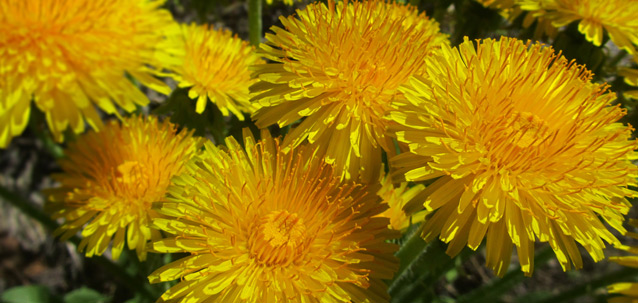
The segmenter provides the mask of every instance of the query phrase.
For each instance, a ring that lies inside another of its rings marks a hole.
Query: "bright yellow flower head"
[[[636,45],[638,45],[638,20],[635,13],[638,12],[638,1],[632,0],[522,0],[524,9],[535,10],[542,10],[544,17],[550,20],[555,27],[559,27],[567,25],[572,22],[580,20],[578,27],[579,31],[585,35],[587,40],[598,46],[602,45],[603,35],[603,29],[606,31],[610,38],[619,48],[623,48],[632,54],[636,54]]]
[[[95,105],[110,114],[117,114],[117,106],[131,113],[139,105],[147,105],[148,99],[125,75],[131,75],[145,85],[163,93],[168,93],[170,88],[153,77],[155,71],[151,67],[160,68],[172,62],[172,50],[165,37],[177,28],[169,12],[158,8],[164,2],[153,0],[6,0],[0,2],[0,147],[6,147],[12,138],[22,133],[28,121],[31,100],[44,112],[51,131],[59,142],[63,139],[62,132],[69,128],[76,133],[84,132],[86,122],[94,128],[102,127],[102,123],[96,111]]]
[[[306,140],[321,147],[321,152],[344,178],[355,179],[361,175],[364,182],[376,181],[376,176],[380,170],[382,148],[391,153],[395,150],[391,139],[384,135],[388,121],[383,119],[391,101],[399,94],[398,87],[406,82],[412,74],[423,69],[425,57],[433,50],[447,43],[447,37],[439,32],[438,24],[410,6],[373,0],[364,2],[312,3],[303,10],[298,10],[296,15],[280,19],[285,29],[272,27],[273,34],[266,34],[267,43],[261,45],[265,56],[276,62],[255,67],[260,81],[251,88],[260,94],[254,98],[260,107],[254,116],[257,125],[262,128],[277,123],[283,127],[305,117],[304,121],[287,135],[283,145],[298,145]]]
[[[608,286],[608,292],[611,293],[621,295],[617,297],[612,297],[608,299],[608,303],[632,303],[638,301],[638,283],[632,282],[620,282]],[[638,246],[628,246],[622,245],[618,247],[635,255],[610,257],[609,260],[624,266],[632,268],[638,268]],[[627,232],[626,236],[628,236],[634,239],[638,239],[638,233],[632,232]],[[638,220],[634,219],[629,219],[629,224],[634,227],[638,227]]]
[[[228,116],[231,112],[241,120],[245,119],[242,112],[250,114],[254,111],[250,98],[249,86],[255,83],[255,79],[251,78],[250,66],[259,63],[264,63],[248,43],[235,36],[229,30],[215,30],[206,25],[192,25],[182,25],[185,56],[181,58],[183,62],[175,68],[176,74],[173,75],[180,87],[190,88],[189,97],[193,99],[197,98],[196,111],[201,114],[204,110],[208,99],[216,105],[224,115]]]
[[[425,220],[425,216],[429,213],[425,210],[416,210],[414,214],[413,211],[404,209],[405,205],[415,200],[422,201],[422,198],[419,194],[423,192],[424,186],[419,184],[412,187],[408,187],[408,182],[402,182],[397,187],[392,183],[392,179],[388,174],[379,180],[382,186],[377,194],[382,198],[383,202],[387,204],[389,208],[378,216],[386,217],[390,219],[390,228],[400,231],[407,229],[410,225],[419,223]]]
[[[156,118],[133,117],[124,119],[121,126],[118,121],[112,121],[100,132],[91,131],[70,144],[66,152],[67,157],[59,162],[64,172],[53,177],[62,184],[59,188],[48,190],[54,219],[62,218],[66,221],[56,232],[64,241],[77,233],[81,228],[83,238],[79,246],[80,251],[86,250],[86,256],[103,255],[113,238],[112,253],[114,259],[118,258],[124,246],[125,238],[129,249],[136,249],[139,259],[144,260],[146,256],[146,245],[149,240],[156,240],[160,238],[159,231],[150,229],[150,219],[159,216],[151,207],[151,203],[163,198],[172,177],[181,172],[187,161],[197,153],[202,143],[191,136],[192,132],[177,131],[176,126],[168,122],[159,123]]]
[[[181,279],[179,283],[163,294],[161,300],[179,300],[189,302],[388,302],[387,288],[382,279],[390,279],[397,268],[397,261],[393,256],[396,246],[384,241],[396,237],[396,233],[387,228],[388,218],[373,217],[387,209],[375,194],[377,189],[350,182],[342,183],[331,167],[320,158],[313,156],[315,150],[295,148],[285,154],[278,143],[262,131],[262,140],[255,142],[251,135],[245,134],[245,151],[231,136],[226,140],[227,150],[208,144],[204,153],[190,162],[185,173],[175,179],[165,202],[158,208],[158,212],[172,218],[154,220],[154,226],[177,236],[153,243],[154,251],[164,253],[190,253],[191,255],[160,268],[149,276],[151,283]]]
[[[502,276],[508,267],[513,243],[516,247],[523,271],[529,275],[533,271],[534,241],[549,242],[563,268],[582,267],[582,261],[576,243],[581,244],[596,261],[603,259],[604,242],[618,243],[600,219],[622,232],[623,215],[630,209],[626,196],[636,196],[635,192],[626,187],[636,185],[637,168],[629,160],[638,159],[636,142],[629,140],[632,128],[616,122],[626,113],[617,106],[610,106],[616,95],[608,92],[606,85],[594,84],[588,71],[561,56],[556,55],[551,47],[523,42],[508,37],[496,41],[489,39],[474,43],[467,40],[457,48],[446,47],[427,59],[425,77],[414,77],[403,90],[408,100],[395,102],[390,118],[398,123],[396,134],[399,141],[407,143],[412,153],[395,157],[391,162],[394,168],[406,170],[405,176],[410,182],[437,178],[425,191],[425,209],[438,211],[425,223],[423,237],[429,240],[439,235],[442,240],[449,243],[448,254],[455,255],[466,245],[475,250],[487,237],[487,264]]]

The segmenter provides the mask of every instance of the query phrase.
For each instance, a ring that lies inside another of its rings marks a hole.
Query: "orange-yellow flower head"
[[[376,182],[376,176],[380,170],[382,148],[389,152],[395,151],[392,142],[384,133],[388,121],[383,119],[391,101],[399,94],[398,87],[406,82],[412,74],[423,69],[425,56],[448,41],[446,36],[440,33],[438,24],[410,6],[373,0],[364,2],[314,3],[301,10],[294,16],[280,18],[284,28],[272,27],[273,34],[266,34],[266,43],[261,45],[265,56],[275,62],[256,67],[256,74],[260,81],[251,88],[260,94],[254,98],[259,108],[254,117],[258,126],[262,128],[276,123],[283,127],[305,117],[286,137],[284,144],[298,145],[306,140],[321,147],[321,152],[344,178],[355,179],[360,175],[365,182]]]
[[[59,142],[63,139],[62,133],[68,128],[77,133],[84,132],[85,122],[94,128],[102,127],[102,123],[95,109],[95,105],[108,113],[117,113],[117,106],[131,113],[138,105],[147,105],[148,99],[126,76],[131,75],[143,84],[163,93],[169,93],[169,88],[152,76],[158,69],[172,62],[172,49],[165,38],[176,27],[169,11],[158,8],[164,1],[147,0],[5,0],[0,3],[0,147],[6,147],[14,136],[21,134],[28,122],[31,100],[44,112],[51,131]]]
[[[563,268],[582,267],[582,260],[576,243],[581,244],[596,261],[603,259],[604,242],[618,243],[600,219],[622,232],[623,215],[630,209],[626,197],[637,195],[627,187],[636,185],[637,170],[630,160],[638,159],[636,142],[629,140],[632,128],[616,122],[626,113],[617,106],[609,106],[615,97],[605,85],[590,83],[591,75],[586,69],[554,53],[553,49],[539,44],[524,43],[515,39],[503,38],[498,41],[488,39],[474,43],[467,40],[457,48],[447,48],[426,59],[426,72],[423,77],[414,77],[403,90],[408,100],[395,102],[389,117],[400,125],[396,129],[397,140],[408,144],[411,152],[397,156],[391,162],[396,169],[403,170],[408,181],[436,179],[425,191],[424,208],[436,211],[424,226],[423,237],[429,240],[439,235],[442,240],[449,243],[448,254],[455,255],[465,246],[475,249],[487,238],[487,264],[502,276],[509,264],[513,243],[516,247],[523,272],[532,274],[534,241],[549,242]]]
[[[559,27],[567,25],[572,22],[579,21],[578,27],[579,31],[585,35],[586,39],[597,46],[601,46],[603,38],[603,28],[611,39],[619,48],[623,48],[632,54],[636,54],[636,45],[638,45],[638,20],[635,15],[638,10],[638,1],[632,0],[522,0],[522,8],[528,10],[541,10],[545,18],[549,19],[555,27]]]
[[[386,209],[375,192],[379,188],[349,182],[341,183],[339,177],[333,174],[332,167],[314,155],[314,149],[293,149],[286,154],[281,149],[278,142],[262,132],[262,140],[255,142],[251,135],[244,134],[245,150],[231,136],[226,140],[227,150],[208,144],[203,154],[190,162],[185,173],[174,179],[175,185],[170,187],[166,202],[158,204],[158,212],[171,218],[153,220],[154,226],[177,236],[153,242],[153,251],[165,253],[190,253],[191,255],[164,266],[148,276],[151,283],[180,279],[179,283],[163,294],[162,300],[179,300],[183,302],[389,302],[386,286],[382,280],[391,278],[398,265],[393,255],[396,246],[385,241],[398,235],[387,227],[389,219],[374,217]]]
[[[208,99],[217,106],[224,115],[228,116],[231,112],[241,120],[245,119],[243,113],[251,114],[255,108],[251,105],[249,87],[255,82],[248,68],[252,65],[263,62],[249,43],[235,36],[228,30],[215,30],[206,25],[182,25],[183,37],[183,44],[186,56],[181,57],[182,63],[176,67],[173,76],[177,81],[180,87],[190,88],[188,95],[193,99],[197,98],[196,111],[201,114],[204,110]]]
[[[182,171],[187,161],[197,153],[202,143],[191,136],[192,132],[177,131],[176,126],[168,122],[159,123],[156,118],[133,117],[124,119],[121,124],[113,120],[100,132],[92,131],[82,136],[75,142],[70,143],[64,159],[59,161],[64,173],[54,175],[54,179],[61,183],[59,188],[49,190],[53,219],[63,218],[65,222],[55,233],[66,239],[76,234],[81,228],[83,238],[79,246],[80,251],[85,250],[87,256],[100,255],[104,253],[112,239],[112,250],[113,258],[118,258],[126,241],[129,248],[137,251],[138,256],[142,261],[146,256],[146,244],[151,239],[156,240],[160,238],[160,233],[150,228],[150,219],[160,216],[151,207],[152,203],[163,198],[172,177]]]

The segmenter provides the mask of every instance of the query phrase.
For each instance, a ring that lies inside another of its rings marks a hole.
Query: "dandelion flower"
[[[118,258],[126,241],[129,249],[135,249],[141,261],[146,257],[146,244],[151,239],[156,240],[160,238],[159,232],[150,228],[150,219],[160,216],[151,207],[151,203],[162,199],[172,177],[182,171],[187,161],[196,154],[202,144],[201,140],[191,137],[192,132],[177,131],[176,126],[168,122],[159,123],[156,118],[133,117],[125,119],[120,123],[112,120],[101,132],[89,132],[70,144],[66,152],[67,157],[59,161],[64,173],[53,176],[61,184],[59,188],[48,190],[54,219],[63,218],[65,222],[56,232],[64,240],[76,234],[81,229],[83,238],[78,248],[89,257],[103,254],[113,239],[112,252],[114,260]]]
[[[414,214],[410,211],[404,210],[404,206],[413,200],[419,200],[420,198],[419,193],[423,192],[424,186],[419,184],[412,187],[408,187],[408,182],[401,182],[397,187],[392,183],[392,179],[388,174],[379,180],[382,186],[377,194],[382,198],[383,202],[387,204],[389,208],[378,216],[386,217],[390,219],[390,228],[401,231],[407,229],[410,225],[422,222],[425,218],[428,212],[424,210],[416,210]]]
[[[581,33],[585,35],[586,39],[597,46],[601,46],[603,38],[603,29],[606,31],[610,38],[618,47],[626,50],[632,54],[636,54],[636,45],[638,45],[638,21],[635,16],[638,9],[638,1],[632,0],[523,0],[523,9],[540,10],[544,11],[544,16],[551,21],[555,27],[565,26],[575,21],[579,21],[578,28]]]
[[[103,126],[94,106],[110,114],[117,114],[117,106],[129,112],[148,103],[148,99],[126,76],[132,76],[144,85],[163,93],[169,93],[169,88],[153,76],[159,69],[172,62],[172,48],[165,36],[170,34],[177,28],[169,11],[159,8],[164,1],[146,0],[5,0],[0,3],[0,148],[7,146],[12,138],[22,133],[29,119],[31,99],[45,115],[47,123],[56,140],[63,141],[63,131],[69,128],[76,133],[84,132],[85,122],[95,129]]]
[[[173,76],[178,83],[179,87],[190,88],[188,95],[193,99],[197,98],[196,111],[201,114],[204,110],[208,99],[217,106],[224,115],[229,116],[231,112],[241,120],[245,120],[242,112],[251,114],[255,108],[251,105],[249,87],[256,81],[250,76],[249,66],[263,62],[250,45],[227,30],[216,30],[206,25],[182,25],[185,56],[181,58],[183,62],[175,68]]]
[[[638,301],[638,283],[632,282],[620,282],[608,286],[608,292],[614,294],[618,294],[621,296],[615,297],[608,298],[608,303],[629,303]],[[619,248],[635,255],[628,256],[622,256],[610,257],[609,260],[627,267],[634,268],[638,268],[638,255],[638,247],[621,245]],[[634,239],[638,239],[638,233],[632,232],[627,232],[626,236],[628,236]],[[638,227],[638,220],[634,219],[630,219],[629,224],[634,227]]]
[[[437,210],[425,224],[422,236],[428,241],[437,236],[449,243],[448,254],[455,255],[466,245],[475,250],[486,237],[487,264],[501,277],[507,269],[514,243],[523,272],[532,274],[535,241],[549,242],[564,270],[582,267],[582,259],[576,244],[582,245],[596,261],[603,259],[604,242],[615,244],[619,241],[607,229],[600,219],[623,233],[622,223],[630,205],[626,198],[637,194],[627,187],[636,185],[637,168],[630,161],[638,158],[635,141],[629,140],[632,128],[616,122],[626,113],[617,106],[610,106],[616,95],[607,91],[607,86],[591,83],[591,72],[555,53],[551,47],[523,42],[508,37],[497,41],[489,39],[473,43],[467,40],[457,48],[446,47],[434,56],[428,57],[424,77],[414,77],[403,90],[408,100],[395,102],[389,117],[400,125],[396,129],[397,140],[408,144],[411,152],[394,157],[391,162],[396,169],[404,170],[406,179],[410,181],[437,179],[422,193],[428,197],[423,203],[426,210]]]
[[[266,34],[266,43],[261,45],[264,56],[275,62],[257,66],[255,72],[260,81],[251,88],[259,94],[253,98],[259,108],[253,117],[258,127],[263,128],[276,123],[283,128],[304,117],[306,118],[285,137],[284,146],[297,146],[306,140],[321,147],[321,153],[343,178],[356,180],[360,175],[363,182],[376,182],[380,168],[382,149],[391,153],[396,149],[390,138],[385,135],[385,129],[389,121],[383,119],[391,101],[399,94],[398,87],[407,81],[411,75],[424,67],[424,58],[433,50],[447,43],[447,37],[439,32],[438,23],[417,12],[414,7],[380,1],[348,2],[335,3],[331,0],[326,4],[313,2],[294,16],[280,18],[284,28],[272,27],[273,34]]]
[[[398,264],[393,256],[396,246],[384,241],[397,235],[387,227],[388,218],[373,217],[386,209],[375,194],[377,188],[364,186],[351,182],[342,183],[325,161],[313,156],[314,150],[296,148],[285,154],[278,143],[262,131],[262,140],[255,142],[251,135],[244,133],[245,151],[231,136],[226,141],[227,149],[216,148],[212,143],[207,145],[203,154],[190,162],[185,173],[174,179],[175,185],[169,188],[166,201],[158,205],[158,212],[167,216],[153,221],[155,227],[176,235],[153,243],[153,251],[164,253],[190,253],[191,255],[159,268],[148,277],[151,283],[181,279],[178,283],[162,295],[161,299],[190,302],[389,302],[386,286],[382,280],[391,278]]]

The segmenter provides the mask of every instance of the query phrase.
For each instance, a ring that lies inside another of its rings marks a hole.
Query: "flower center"
[[[144,165],[136,161],[127,161],[117,166],[117,180],[124,184],[131,184],[138,183],[139,181],[148,177],[145,168],[144,170]]]
[[[294,260],[298,253],[304,246],[303,244],[306,239],[306,227],[302,219],[292,212],[292,214],[285,210],[279,211],[272,211],[262,218],[257,224],[256,229],[251,238],[249,245],[252,256],[261,263],[269,265],[284,265]]]
[[[545,140],[550,135],[550,128],[546,122],[535,114],[528,112],[519,112],[515,111],[513,115],[508,120],[507,127],[505,131],[511,142],[519,147],[524,148],[532,146],[536,146]]]
[[[269,243],[273,247],[277,247],[285,245],[290,246],[296,246],[302,242],[305,237],[306,230],[302,219],[295,214],[291,214],[284,210],[285,211],[274,211],[268,214],[265,219],[261,224],[263,239]]]

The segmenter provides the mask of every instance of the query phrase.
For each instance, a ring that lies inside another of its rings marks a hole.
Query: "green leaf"
[[[109,301],[107,296],[105,296],[95,290],[86,287],[82,287],[71,292],[65,295],[63,299],[63,303],[104,303]]]
[[[48,288],[44,286],[40,285],[31,285],[27,286],[21,286],[12,288],[6,291],[0,295],[0,300],[5,303],[23,303],[27,302],[32,303],[50,303],[59,302],[50,292]]]

